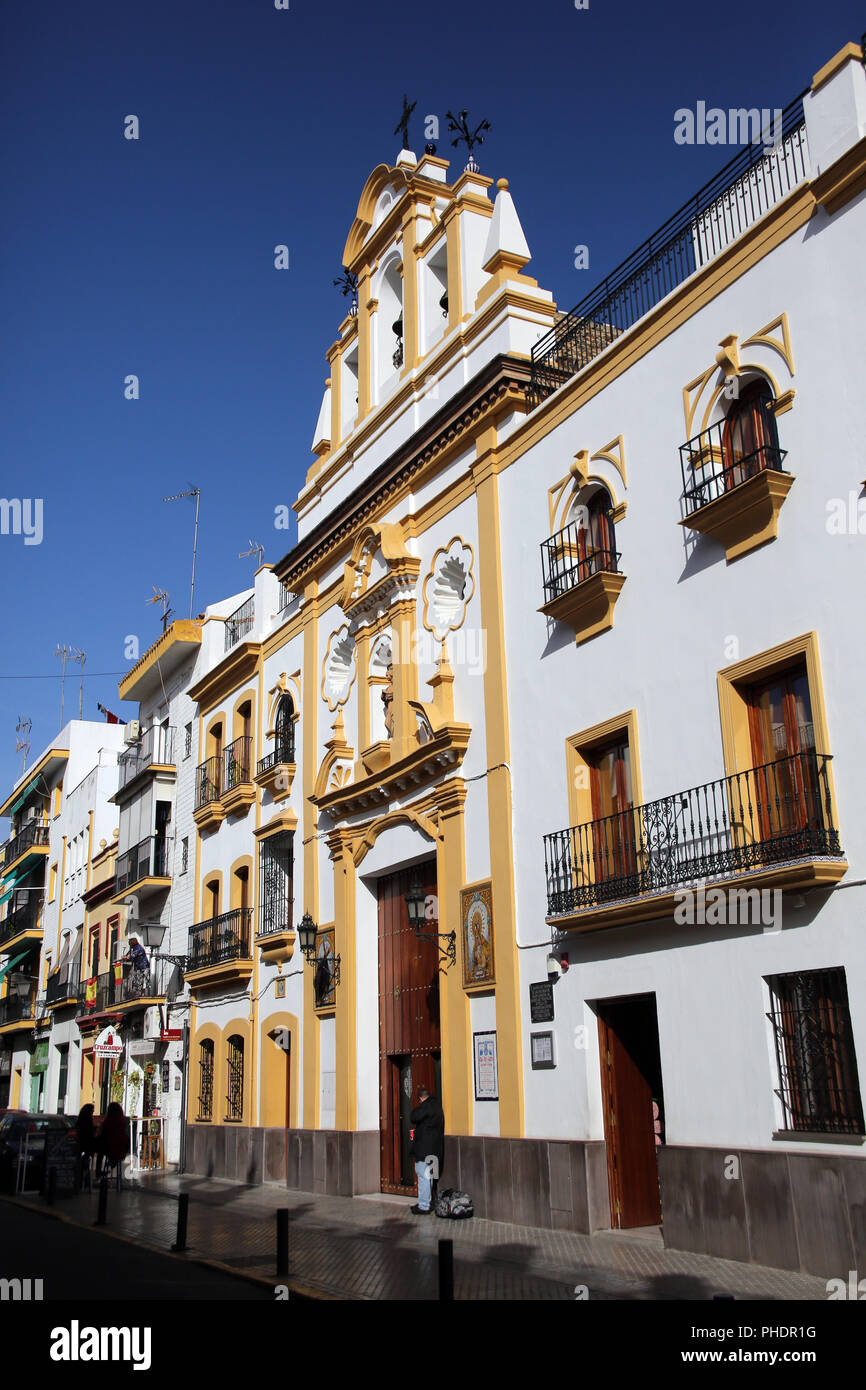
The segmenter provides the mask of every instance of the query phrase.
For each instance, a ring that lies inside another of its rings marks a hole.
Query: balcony
[[[115,878],[114,900],[131,891],[133,887],[145,891],[159,891],[170,887],[169,858],[168,843],[164,836],[151,835],[118,857]]]
[[[253,965],[251,950],[251,909],[241,907],[190,927],[186,977],[192,987],[201,988],[224,983],[244,985],[251,977]]]
[[[572,522],[541,545],[544,603],[538,611],[573,628],[578,645],[613,626],[615,604],[626,578],[619,570],[620,553],[604,546],[588,551],[586,547],[586,533],[577,522]]]
[[[80,996],[82,987],[80,979],[80,960],[73,969],[65,970],[49,976],[46,987],[46,1007],[50,1009],[72,1004],[77,1004]]]
[[[583,931],[670,916],[682,890],[701,883],[748,889],[794,889],[837,882],[847,870],[831,803],[829,756],[808,750],[607,817],[544,836],[549,924]]]
[[[134,970],[129,961],[122,961],[122,978],[112,977],[109,1006],[123,1012],[130,1012],[137,1007],[146,1007],[165,999],[173,982],[172,978],[177,967],[173,961],[160,958],[151,961],[148,969]]]
[[[225,632],[225,651],[227,652],[241,641],[253,628],[255,611],[253,596],[241,605],[226,619]]]
[[[2,851],[2,867],[4,874],[9,873],[14,867],[22,867],[29,857],[38,855],[47,856],[49,852],[49,828],[47,822],[30,821],[4,844]]]
[[[20,1031],[25,1031],[35,1026],[37,1014],[37,1000],[35,992],[22,994],[17,992],[7,994],[0,1002],[0,1034],[8,1034]],[[15,990],[18,977],[8,977],[9,990]]]
[[[782,467],[786,453],[777,446],[773,409],[769,406],[761,412],[765,429],[756,431],[769,441],[746,452],[733,446],[727,421],[720,421],[680,447],[684,515],[680,522],[683,527],[711,537],[724,546],[727,563],[776,538],[779,513],[795,478]]]
[[[0,924],[0,950],[8,952],[23,942],[41,940],[42,932],[40,913],[42,902],[42,893],[20,894],[23,901],[19,906],[14,895],[11,909]]]
[[[223,756],[223,777],[221,801],[226,815],[246,811],[255,799],[256,791],[252,773],[252,736],[242,735],[225,748]]]
[[[223,761],[221,755],[215,755],[197,767],[195,779],[195,793],[193,817],[197,825],[202,829],[213,829],[221,822],[225,813],[220,799],[223,785]]]
[[[175,772],[175,728],[156,725],[148,730],[136,744],[118,757],[119,792],[123,792],[142,775],[149,771]]]
[[[78,991],[79,1012],[78,1017],[79,1024],[90,1016],[101,1015],[112,1005],[115,981],[113,972],[112,971],[80,981]]]
[[[269,754],[258,762],[254,781],[264,789],[269,791],[277,800],[289,796],[296,769],[294,739],[292,738],[278,743],[273,752]]]
[[[530,384],[527,390],[527,405],[531,411],[599,356],[693,275],[704,269],[773,207],[784,200],[807,176],[808,157],[802,96],[797,98],[782,112],[782,140],[769,150],[761,141],[745,145],[724,168],[572,310],[566,314],[532,347]]]

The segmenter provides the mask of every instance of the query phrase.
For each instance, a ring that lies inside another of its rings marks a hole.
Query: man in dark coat
[[[418,1181],[418,1202],[409,1209],[415,1214],[430,1214],[431,1208],[433,1178],[441,1174],[444,1161],[444,1114],[438,1098],[430,1094],[426,1087],[422,1086],[418,1090],[419,1104],[412,1110],[410,1119],[413,1127],[412,1154]],[[438,1161],[438,1171],[427,1161],[433,1157]]]

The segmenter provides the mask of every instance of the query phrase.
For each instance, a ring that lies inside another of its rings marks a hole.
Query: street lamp
[[[453,929],[450,933],[422,931],[422,927],[426,920],[426,906],[427,898],[422,887],[417,870],[415,870],[408,890],[404,897],[409,923],[419,941],[432,941],[436,943],[441,956],[450,964],[456,964],[456,933]],[[447,945],[442,945],[443,940]]]
[[[309,965],[315,961],[317,927],[310,913],[305,912],[299,924],[298,934],[301,952]]]
[[[340,969],[341,959],[340,955],[328,955],[326,938],[326,948],[322,956],[318,956],[316,942],[318,928],[309,912],[305,912],[299,924],[297,933],[301,951],[306,962],[316,970],[315,984],[317,1007],[322,996],[327,996],[330,1003],[334,1001],[330,999],[332,987],[340,983]]]

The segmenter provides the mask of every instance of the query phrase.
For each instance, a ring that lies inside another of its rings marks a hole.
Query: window
[[[266,935],[290,929],[292,924],[293,893],[292,889],[293,869],[293,836],[291,832],[281,832],[267,837],[262,841],[260,851],[260,912],[259,935]]]
[[[243,1117],[244,1049],[244,1039],[239,1035],[233,1035],[228,1038],[226,1063],[227,1071],[226,1121],[241,1121]]]
[[[605,487],[592,486],[581,490],[570,510],[568,520],[562,530],[542,544],[543,587],[545,601],[549,603],[600,571],[618,573],[612,499]]]
[[[198,1120],[211,1120],[213,1115],[214,1050],[214,1042],[209,1039],[200,1042],[199,1053],[199,1067],[200,1071]]]
[[[771,1012],[779,1079],[778,1094],[782,1102],[785,1128],[789,1131],[834,1134],[864,1134],[864,1119],[844,968],[770,976]]]
[[[792,854],[798,851],[803,832],[820,829],[824,823],[822,764],[824,750],[816,750],[809,682],[805,661],[797,666],[744,688],[743,692],[748,709],[750,738],[754,768],[755,792],[763,842],[789,839]]]
[[[189,849],[189,841],[188,837],[183,837],[181,843],[181,873],[184,874],[188,871]]]
[[[275,763],[291,763],[295,762],[294,727],[294,705],[291,696],[285,694],[280,700],[277,710],[275,734]]]
[[[184,733],[184,758],[190,757],[192,745],[192,722],[185,724]]]
[[[771,388],[765,380],[758,378],[744,387],[725,418],[722,433],[723,471],[724,489],[728,490],[767,468],[779,469],[781,465],[778,436]]]

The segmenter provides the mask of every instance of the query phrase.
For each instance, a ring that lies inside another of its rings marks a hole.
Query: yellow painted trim
[[[281,1051],[271,1035],[279,1029],[286,1029],[290,1038],[289,1061],[289,1079],[290,1105],[288,1121],[289,1128],[297,1128],[299,1123],[298,1095],[300,1066],[300,1024],[296,1015],[283,1011],[266,1014],[260,1025],[261,1080],[259,1089],[260,1101],[259,1123],[266,1127],[283,1128],[286,1123],[285,1106],[285,1067],[275,1065]]]
[[[812,712],[816,751],[826,754],[832,754],[824,693],[817,632],[811,631],[723,668],[717,675],[722,739],[726,777],[750,769],[753,764],[747,705],[740,687],[762,680],[805,660]]]
[[[65,880],[65,864],[67,848],[67,838],[64,834],[62,841],[62,850],[60,879],[61,889],[59,900],[56,945],[57,954],[54,959],[59,957],[60,941],[60,936],[62,921],[64,901],[63,885]]]
[[[830,59],[813,77],[811,87],[813,93],[817,91],[850,61],[862,63],[863,57],[861,46],[850,41]]]
[[[304,722],[302,728],[303,832],[303,900],[295,905],[300,912],[309,911],[315,922],[319,921],[319,878],[317,828],[317,813],[312,801],[318,758],[319,703],[317,699],[318,644],[318,585],[310,582],[305,590],[303,641]],[[319,1024],[315,1016],[314,970],[305,968],[302,984],[303,1003],[303,1128],[318,1128],[320,1113],[320,1096],[319,1092],[320,1056]]]
[[[519,968],[516,941],[516,907],[511,778],[508,766],[510,750],[506,658],[506,640],[502,587],[503,561],[501,540],[495,428],[482,431],[477,440],[477,455],[472,470],[476,478],[479,550],[479,574],[482,626],[487,631],[487,662],[483,677],[484,685],[488,814],[491,884],[497,912],[496,941],[496,1010],[500,1092],[499,1113],[501,1135],[523,1136],[524,1128],[524,1101],[522,1031],[519,994]]]
[[[643,794],[639,747],[637,712],[631,709],[570,736],[566,739],[566,767],[568,782],[568,805],[571,826],[585,824],[593,820],[590,774],[587,756],[593,750],[624,734],[629,747],[633,805],[643,805]]]
[[[140,659],[122,679],[118,687],[119,698],[124,700],[130,697],[130,692],[142,677],[164,658],[172,646],[178,643],[201,645],[203,624],[201,620],[177,620],[172,622],[156,642],[151,645]]]
[[[429,602],[427,595],[428,586],[435,576],[436,565],[439,557],[447,555],[454,544],[458,541],[470,554],[470,563],[467,577],[471,582],[471,587],[461,600],[462,608],[462,615],[459,622],[450,624],[445,633],[455,631],[462,627],[465,621],[469,603],[474,595],[476,586],[474,569],[475,559],[474,547],[459,532],[444,546],[439,547],[433,555],[428,572],[423,582],[422,591],[423,610],[422,619],[423,626],[432,633],[436,631],[436,627],[428,621]]]
[[[333,862],[334,888],[334,923],[335,951],[341,960],[341,982],[336,991],[335,1026],[336,1078],[335,1129],[355,1130],[357,1122],[356,925],[356,868],[352,857],[350,833],[335,831],[327,838]]]
[[[218,1112],[218,1098],[223,1092],[222,1061],[222,1032],[215,1023],[209,1022],[195,1029],[193,1023],[198,1020],[192,1020],[190,1031],[190,1048],[187,1108],[187,1123],[212,1125],[221,1123],[221,1117]],[[198,1120],[201,1087],[200,1048],[205,1041],[212,1041],[214,1058],[212,1096],[212,1112],[209,1120]]]

